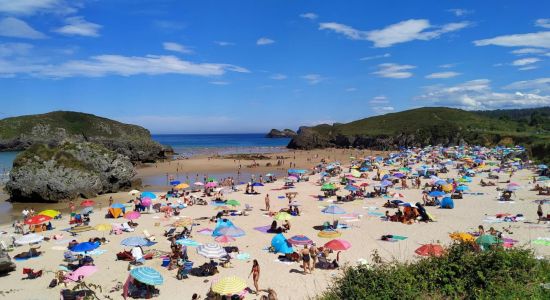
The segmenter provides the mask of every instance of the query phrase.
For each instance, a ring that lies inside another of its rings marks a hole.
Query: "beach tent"
[[[442,199],[440,206],[442,208],[453,209],[454,207],[454,202],[450,197],[446,197]]]
[[[222,230],[224,228],[230,227],[234,227],[234,225],[230,220],[226,219],[218,219],[216,226],[216,227],[211,235],[215,237],[223,235]]]
[[[124,215],[125,210],[122,208],[115,208],[111,207],[108,209],[108,213],[107,217],[114,218],[118,218]]]
[[[294,252],[291,245],[289,244],[283,234],[279,233],[272,238],[271,245],[274,249],[275,253],[289,254]]]

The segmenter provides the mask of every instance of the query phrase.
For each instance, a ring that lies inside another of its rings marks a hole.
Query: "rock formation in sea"
[[[64,143],[56,145],[35,144],[17,156],[10,174],[10,178],[5,188],[10,195],[13,202],[58,202],[73,199],[79,196],[86,198],[93,197],[99,194],[118,191],[126,188],[130,188],[136,172],[132,163],[128,157],[110,150],[100,144],[85,142],[80,143]]]
[[[291,138],[296,136],[297,134],[297,133],[290,129],[285,129],[281,131],[281,130],[276,129],[272,129],[266,136],[268,138]]]

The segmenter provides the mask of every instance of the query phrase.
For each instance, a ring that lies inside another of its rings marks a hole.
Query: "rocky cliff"
[[[15,151],[24,150],[34,145],[40,144],[44,145],[58,145],[65,142],[90,142],[100,144],[116,152],[128,157],[134,162],[149,162],[166,156],[171,150],[152,140],[149,131],[139,126],[126,124],[89,114],[66,111],[56,111],[51,113],[8,118],[0,120],[0,151]]]
[[[128,157],[110,150],[99,144],[86,142],[82,143],[65,143],[53,146],[41,144],[35,144],[17,156],[6,187],[12,201],[21,202],[56,202],[75,198],[79,196],[87,198],[109,192],[116,192],[131,186],[131,181],[136,172],[132,163]]]
[[[276,129],[272,129],[266,136],[268,138],[291,138],[296,136],[298,134],[292,130],[288,129],[280,130]]]

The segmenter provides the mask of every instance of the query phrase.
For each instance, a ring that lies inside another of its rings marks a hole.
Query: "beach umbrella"
[[[16,245],[17,244],[20,245],[31,244],[41,242],[44,238],[44,236],[39,235],[32,233],[30,234],[24,235],[18,239],[14,241]]]
[[[355,169],[351,170],[351,175],[356,178],[360,178],[361,177],[361,173]]]
[[[236,241],[236,239],[231,236],[227,235],[223,235],[215,238],[215,241],[219,243],[230,243]]]
[[[216,282],[212,287],[212,291],[218,294],[223,295],[229,295],[238,294],[248,287],[245,280],[235,276],[225,277]]]
[[[486,250],[488,249],[493,245],[501,243],[500,239],[499,239],[495,236],[488,234],[483,234],[476,239],[476,243],[484,250]]]
[[[447,181],[443,180],[444,179],[440,179],[436,181],[435,180],[434,184],[439,185],[443,185],[447,184]]]
[[[26,219],[24,222],[25,224],[30,225],[36,225],[41,224],[50,220],[53,219],[52,217],[44,215],[37,215]]]
[[[130,195],[136,195],[140,193],[140,191],[138,190],[131,190],[131,191],[127,193]]]
[[[172,181],[168,182],[171,183],[169,184],[174,186],[177,185],[181,183],[181,181],[177,180]]]
[[[331,183],[325,183],[327,184],[323,184],[323,186],[321,188],[322,191],[335,190],[338,188]]]
[[[444,192],[448,192],[447,193],[452,191],[453,189],[453,185],[451,184],[445,184],[441,186],[441,187]]]
[[[401,173],[394,173],[393,176],[400,179],[406,176],[405,174]]]
[[[438,190],[434,191],[433,191],[428,194],[431,197],[440,197],[445,195],[446,193],[442,191],[436,191]]]
[[[239,206],[242,204],[239,201],[232,199],[225,202],[227,203],[224,204],[231,206]]]
[[[91,206],[87,206],[89,207],[84,207],[81,211],[80,213],[84,215],[89,214],[93,212],[93,207]]]
[[[369,183],[365,182],[360,184],[361,187],[365,187],[369,186]]]
[[[217,179],[213,177],[209,177],[207,180],[207,182],[213,182],[217,181]]]
[[[139,246],[146,246],[150,244],[149,241],[142,237],[135,236],[133,237],[129,237],[121,241],[121,245],[132,247]]]
[[[404,198],[405,196],[405,195],[401,193],[396,192],[394,193],[393,193],[390,195],[394,198]]]
[[[178,184],[173,188],[178,189],[184,189],[189,188],[189,185],[186,183],[180,183]]]
[[[144,266],[140,267],[138,267],[133,269],[130,271],[130,275],[136,280],[142,283],[149,285],[162,285],[164,281],[162,276],[159,272],[152,268]]]
[[[290,176],[289,176],[286,178],[290,181],[297,181],[298,179],[299,178],[293,175]]]
[[[137,219],[142,215],[138,212],[136,211],[132,211],[130,212],[126,212],[128,213],[124,214],[124,218],[128,219],[129,220],[133,220]]]
[[[48,210],[44,210],[38,213],[38,215],[42,215],[47,216],[53,218],[54,218],[62,213],[56,210],[52,210],[50,209]]]
[[[86,200],[84,201],[83,201],[79,204],[83,207],[90,207],[94,205],[95,205],[95,201],[91,200]]]
[[[330,205],[323,209],[322,212],[326,214],[344,214],[346,213],[345,210],[338,206],[334,205]]]
[[[216,243],[209,243],[201,245],[197,249],[197,253],[207,258],[214,259],[223,257],[227,255],[226,251],[218,244]]]
[[[115,208],[124,209],[126,208],[124,204],[119,203],[115,203],[111,205],[111,208]]]
[[[95,225],[95,230],[100,231],[110,231],[112,229],[112,225],[108,224],[100,224],[96,226]]]
[[[293,245],[309,245],[313,243],[313,241],[306,236],[304,235],[297,235],[287,239],[287,242]]]
[[[88,265],[86,266],[82,266],[65,276],[65,282],[76,282],[82,279],[83,278],[90,276],[96,272],[98,270],[96,266],[92,266]]]
[[[355,191],[359,190],[358,189],[358,188],[352,185],[348,185],[343,189],[345,189],[352,192]]]
[[[450,238],[457,241],[466,242],[475,242],[475,240],[476,240],[474,236],[468,233],[462,232],[455,232],[450,234],[449,233]]]
[[[288,213],[286,212],[279,212],[274,216],[274,220],[280,221],[289,220],[293,217]]]
[[[352,247],[350,242],[340,239],[334,239],[330,241],[326,243],[325,243],[324,247],[328,248],[334,251],[337,251],[346,250]]]
[[[443,247],[441,245],[437,244],[425,244],[415,250],[415,253],[421,256],[434,256],[438,257],[442,255],[444,251]]]
[[[251,186],[255,187],[264,186],[263,184],[258,182],[254,182]]]
[[[205,186],[205,187],[210,188],[215,187],[217,186],[217,182],[213,182],[215,181],[211,182],[208,182]]]
[[[224,227],[219,229],[218,232],[219,235],[227,235],[233,237],[241,237],[245,235],[245,231],[235,226],[227,226],[229,227]]]
[[[151,198],[147,197],[141,199],[141,204],[144,206],[149,206],[153,203],[152,202]]]
[[[201,182],[195,182],[194,185],[198,186],[202,186],[205,185]]]
[[[383,187],[385,187],[393,185],[393,183],[392,182],[387,180],[383,180],[380,185]]]
[[[339,231],[331,230],[322,230],[324,231],[320,231],[317,236],[323,238],[336,238],[341,236],[341,234]]]
[[[459,186],[454,190],[459,191],[465,191],[469,190],[469,187],[465,185],[461,185]]]
[[[146,198],[155,199],[158,197],[153,193],[148,191],[143,191],[145,192],[142,192],[140,197],[142,198]]]
[[[100,244],[99,243],[91,242],[84,242],[76,245],[69,249],[73,252],[86,252],[91,251],[99,247]]]

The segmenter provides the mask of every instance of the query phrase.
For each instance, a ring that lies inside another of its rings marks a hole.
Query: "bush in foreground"
[[[518,248],[510,249],[498,248],[482,252],[473,251],[470,245],[462,244],[453,244],[447,249],[446,254],[440,257],[431,257],[410,263],[402,263],[395,261],[387,263],[382,263],[376,253],[373,255],[374,265],[370,266],[348,267],[344,272],[320,298],[324,300],[341,299],[550,299],[550,262],[546,260],[537,260],[531,250]]]

